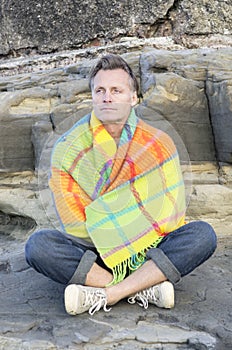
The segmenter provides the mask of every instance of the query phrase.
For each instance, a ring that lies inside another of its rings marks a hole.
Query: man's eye
[[[112,91],[116,94],[120,93],[122,91],[119,89],[115,89]]]
[[[103,89],[97,89],[95,92],[98,94],[103,93]]]

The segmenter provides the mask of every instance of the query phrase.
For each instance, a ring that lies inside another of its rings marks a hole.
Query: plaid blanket
[[[58,214],[64,229],[69,234],[92,241],[106,265],[113,270],[114,284],[125,278],[126,274],[136,270],[146,259],[146,252],[149,248],[154,247],[169,233],[184,224],[185,210],[185,200],[184,185],[180,168],[178,155],[175,146],[167,134],[146,124],[136,116],[133,109],[124,127],[118,146],[103,125],[96,117],[93,112],[75,124],[72,129],[62,136],[55,145],[52,157],[52,164],[50,184],[53,193]]]

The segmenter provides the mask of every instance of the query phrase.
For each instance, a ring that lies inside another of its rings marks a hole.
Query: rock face
[[[218,162],[226,162],[231,163],[232,159],[232,141],[230,135],[230,127],[232,124],[232,80],[231,69],[232,65],[231,50],[221,50],[219,51],[197,50],[173,52],[164,55],[164,51],[160,50],[156,50],[148,53],[141,56],[142,88],[144,92],[149,91],[149,96],[144,103],[169,121],[181,135],[190,155],[190,160],[203,161],[208,160],[212,161],[216,158]]]
[[[232,142],[230,134],[231,129],[232,125],[232,105],[231,101],[232,91],[232,75],[230,70],[226,72],[227,68],[231,66],[231,60],[228,61],[229,66],[225,63],[226,65],[221,69],[216,72],[210,72],[211,78],[206,86],[208,97],[209,95],[209,106],[211,113],[211,120],[214,133],[216,150],[217,158],[221,160],[219,161],[232,163]],[[224,80],[222,77],[226,75],[228,77]]]
[[[135,50],[130,53],[122,54],[135,71],[140,82],[141,94],[140,101],[136,108],[137,114],[147,122],[169,133],[177,145],[183,165],[192,163],[193,186],[189,181],[188,188],[191,199],[188,212],[189,219],[205,219],[213,224],[222,233],[230,233],[232,226],[231,219],[232,211],[231,204],[232,200],[231,191],[232,140],[231,136],[232,116],[232,75],[231,66],[232,49],[170,50],[158,50],[151,47],[144,47],[142,51]],[[47,177],[52,146],[56,139],[79,119],[91,110],[91,98],[87,78],[90,68],[99,53],[97,50],[93,59],[86,59],[77,54],[73,65],[61,65],[57,69],[41,70],[37,65],[38,61],[31,62],[32,73],[17,74],[12,76],[5,74],[0,80],[0,99],[1,103],[0,118],[1,127],[0,132],[1,145],[0,152],[0,230],[6,234],[11,231],[13,237],[19,235],[17,228],[23,235],[38,226],[57,225],[51,201],[50,195],[47,191]],[[44,66],[51,63],[51,57],[43,56]],[[39,173],[39,187],[36,181]],[[189,167],[185,173],[189,177]]]
[[[113,0],[95,1],[60,0],[44,1],[26,0],[19,2],[12,0],[5,1],[1,0],[0,5],[0,54],[14,56],[20,53],[26,54],[45,53],[88,46],[107,44],[124,36],[135,36],[139,38],[145,38],[167,36],[172,36],[178,42],[184,43],[189,47],[199,46],[203,35],[209,46],[209,36],[213,36],[221,45],[231,41],[232,27],[232,15],[230,1],[210,0],[184,0],[180,1],[170,0],[161,1],[155,0],[139,0],[126,2]]]
[[[162,121],[168,121],[180,136],[185,144],[191,161],[211,161],[232,163],[232,143],[230,126],[232,122],[231,106],[232,102],[232,75],[230,67],[232,50],[228,49],[215,50],[211,49],[170,51],[151,49],[142,52],[136,51],[124,56],[136,72],[141,83],[141,98],[136,110],[140,117],[162,128]],[[88,81],[86,77],[94,60],[82,60],[74,65],[47,71],[4,78],[0,80],[1,122],[0,136],[2,141],[1,146],[1,171],[15,171],[32,170],[37,166],[46,135],[71,116],[77,120],[91,109],[91,97],[88,87]],[[62,126],[63,130],[72,124]]]
[[[231,60],[231,49],[223,49],[219,54],[217,50],[184,50],[178,51],[150,50],[141,54],[137,52],[125,56],[136,72],[140,68],[140,75],[142,96],[141,101],[137,109],[140,115],[151,122],[165,120],[171,123],[183,139],[192,161],[203,161],[232,162],[231,154],[232,142],[230,135],[231,115],[232,78],[229,64]],[[34,157],[38,159],[38,151],[43,143],[42,133],[50,132],[63,120],[67,117],[79,113],[78,118],[91,109],[90,94],[86,77],[90,66],[90,61],[83,60],[74,66],[38,73],[15,76],[11,78],[1,79],[1,91],[0,98],[2,107],[0,112],[1,122],[1,169],[5,171],[33,170],[34,166]],[[34,148],[34,155],[31,140],[31,131],[33,131],[33,142],[38,143]],[[17,129],[17,139],[15,135],[15,129]],[[40,146],[36,139],[40,138]],[[221,70],[225,66],[222,76]]]

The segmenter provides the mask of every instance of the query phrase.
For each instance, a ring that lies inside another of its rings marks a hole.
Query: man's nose
[[[112,102],[112,95],[110,91],[105,91],[103,98],[103,101],[109,103],[107,102]]]

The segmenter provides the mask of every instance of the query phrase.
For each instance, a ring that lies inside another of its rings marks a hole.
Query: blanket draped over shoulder
[[[63,228],[67,233],[93,242],[105,264],[111,269],[116,283],[124,279],[126,274],[135,271],[146,259],[146,250],[156,246],[167,234],[183,225],[185,218],[185,199],[184,186],[177,151],[170,137],[165,133],[148,125],[136,116],[133,109],[123,129],[118,146],[93,112],[79,121],[65,134],[58,140],[53,151],[50,184],[58,214]]]

